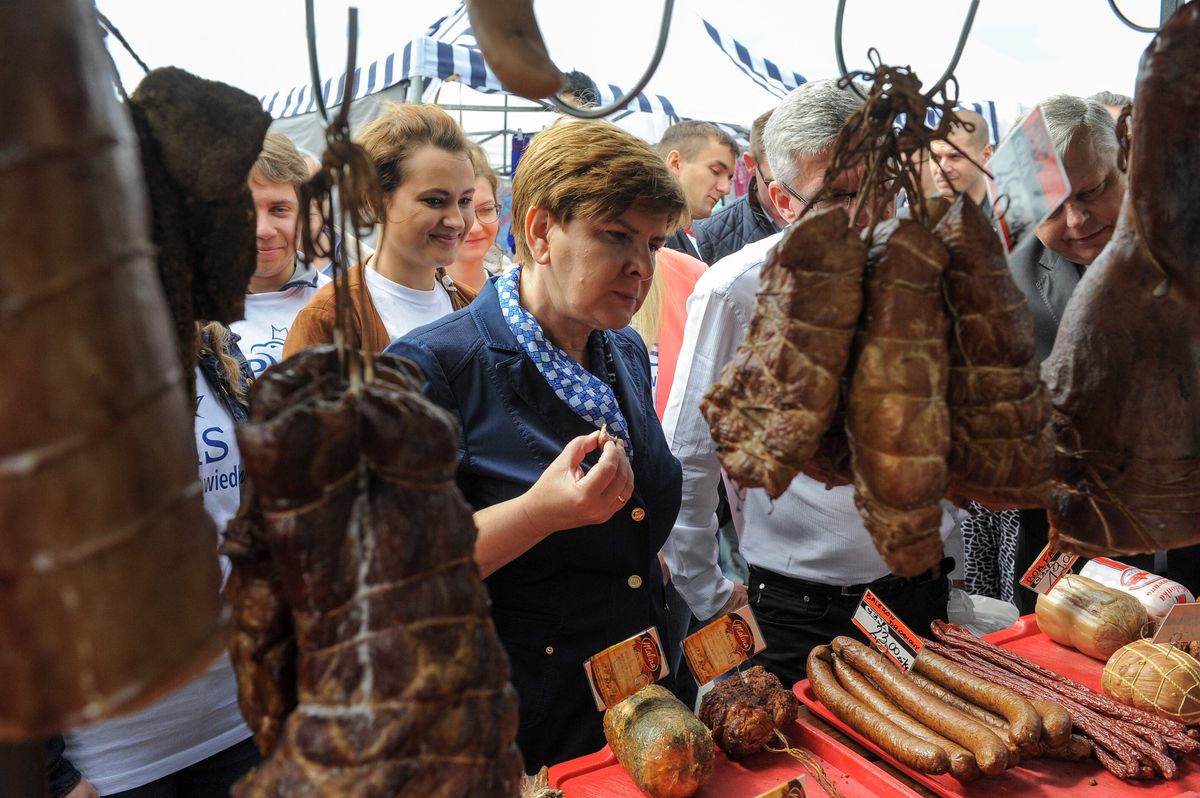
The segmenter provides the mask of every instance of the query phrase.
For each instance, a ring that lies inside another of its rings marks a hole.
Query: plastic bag
[[[976,637],[1011,627],[1019,618],[1019,610],[1010,603],[989,597],[978,595],[971,595],[957,588],[950,590],[947,609],[949,622],[968,628]]]

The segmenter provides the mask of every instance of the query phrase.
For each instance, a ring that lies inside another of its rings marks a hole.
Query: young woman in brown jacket
[[[350,346],[380,353],[396,337],[467,305],[476,293],[447,276],[444,267],[453,261],[461,243],[474,222],[475,177],[464,134],[452,118],[436,105],[399,105],[372,122],[362,133],[359,141],[374,162],[384,197],[384,208],[374,210],[382,226],[375,254],[348,270],[351,304]],[[288,334],[283,354],[285,358],[314,345],[332,343],[335,324],[333,283],[321,288],[298,314]]]

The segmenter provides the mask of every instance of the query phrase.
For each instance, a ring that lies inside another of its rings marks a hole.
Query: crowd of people
[[[247,418],[249,384],[266,370],[305,348],[333,341],[337,320],[331,276],[344,263],[350,296],[349,346],[408,357],[422,369],[427,398],[455,415],[460,425],[458,485],[473,510],[478,536],[474,553],[520,700],[519,744],[529,771],[592,752],[605,743],[582,665],[587,657],[649,626],[656,626],[674,663],[666,684],[690,702],[697,688],[679,665],[679,638],[699,623],[749,604],[768,644],[756,660],[789,684],[804,677],[807,652],[837,635],[857,633],[849,620],[868,587],[914,629],[946,617],[952,580],[962,580],[969,591],[1030,606],[1013,584],[1046,540],[1045,512],[943,507],[944,560],[924,574],[906,579],[889,574],[858,514],[851,486],[830,488],[801,474],[777,501],[725,481],[699,402],[748,334],[762,267],[783,230],[810,207],[851,206],[863,175],[846,171],[823,193],[834,139],[862,100],[833,80],[806,82],[751,125],[748,152],[714,124],[691,121],[674,124],[654,147],[605,121],[560,120],[534,137],[515,174],[512,187],[513,262],[495,247],[500,211],[498,180],[481,149],[436,105],[395,105],[357,137],[375,167],[384,202],[370,209],[379,225],[373,249],[325,222],[329,209],[302,206],[301,187],[316,167],[284,135],[269,133],[248,181],[257,217],[257,268],[247,287],[245,319],[231,326],[201,322],[195,430],[206,507],[220,529],[237,510],[242,471],[234,429]],[[226,656],[200,676],[144,710],[67,733],[47,746],[53,797],[221,797],[260,757],[237,709],[237,686]],[[1040,104],[1073,192],[1010,264],[1035,320],[1038,358],[1047,356],[1071,291],[1111,237],[1125,188],[1109,106],[1122,106],[1128,98],[1056,96]],[[992,152],[986,119],[966,111],[947,143],[934,143],[922,175],[927,194],[965,194],[992,215],[982,172]],[[1168,572],[1196,591],[1195,551],[1172,552]],[[726,198],[739,158],[753,178],[743,198]],[[310,223],[317,252],[302,252],[300,231]],[[738,551],[740,570],[720,541],[722,526]]]

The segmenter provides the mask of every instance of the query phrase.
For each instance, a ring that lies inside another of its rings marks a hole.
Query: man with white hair
[[[1025,295],[1034,318],[1038,360],[1044,360],[1050,353],[1066,305],[1084,271],[1102,251],[1112,236],[1125,192],[1125,178],[1117,166],[1118,145],[1113,120],[1101,102],[1068,95],[1056,95],[1040,103],[1051,141],[1062,162],[1071,186],[1071,196],[1036,229],[1036,239],[1009,260],[1014,279]]]
[[[830,489],[802,475],[773,503],[762,489],[742,491],[727,483],[743,553],[750,567],[749,588],[726,579],[717,564],[716,518],[717,484],[722,477],[717,452],[698,404],[748,333],[763,263],[782,233],[751,244],[718,262],[700,278],[689,301],[683,344],[663,423],[666,439],[683,468],[683,505],[663,552],[674,583],[697,617],[705,620],[750,603],[769,647],[755,660],[790,685],[804,677],[808,650],[841,634],[857,634],[850,620],[867,586],[916,631],[928,634],[930,620],[945,617],[949,586],[943,565],[911,580],[890,575],[857,513],[851,486]],[[837,176],[829,199],[819,199],[835,137],[862,101],[832,80],[808,82],[791,93],[773,113],[763,136],[773,174],[769,195],[788,225],[808,207],[850,206],[862,171]],[[955,526],[948,513],[941,524],[943,541]]]
[[[1050,138],[1067,174],[1072,193],[1062,205],[1035,230],[1036,238],[1009,259],[1010,272],[1025,296],[1033,316],[1037,357],[1041,362],[1051,353],[1058,328],[1069,300],[1087,267],[1093,262],[1112,238],[1127,184],[1117,165],[1118,146],[1113,119],[1101,101],[1062,94],[1050,97],[1040,104]],[[1014,577],[1018,581],[1048,540],[1048,520],[1044,510],[1034,509],[1020,511],[1021,530],[1015,555]],[[1014,598],[1022,613],[1033,612],[1037,595],[1018,586],[1014,588]],[[1153,566],[1152,558],[1137,564]]]

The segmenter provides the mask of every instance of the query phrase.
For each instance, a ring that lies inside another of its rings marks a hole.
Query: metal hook
[[[655,51],[646,71],[632,89],[606,107],[591,109],[580,109],[563,102],[556,96],[549,98],[550,103],[565,114],[582,119],[596,119],[603,118],[621,109],[641,93],[654,74],[660,62],[667,43],[674,0],[664,0],[663,15]]]
[[[357,29],[358,7],[348,7],[347,65],[344,77],[343,99],[337,120],[340,125],[348,120],[350,102],[355,89],[356,52],[357,48]],[[316,42],[314,0],[306,0],[306,35],[313,94],[318,109],[324,122],[328,125],[329,119],[323,96],[322,83],[320,76],[316,51]]]
[[[957,44],[948,66],[940,78],[925,95],[926,100],[931,100],[944,86],[951,77],[959,62],[979,4],[979,0],[971,0]],[[842,75],[842,80],[846,82],[861,99],[866,100],[866,96],[854,83],[845,62],[842,40],[843,23],[846,0],[839,0],[835,21],[835,54],[838,67]]]
[[[1158,27],[1148,27],[1139,25],[1133,22],[1123,14],[1116,4],[1115,0],[1108,0],[1110,7],[1119,20],[1132,29],[1136,31],[1144,33],[1157,34],[1161,28]]]
[[[317,57],[316,42],[314,0],[306,0],[305,4],[306,12],[306,36],[313,95],[318,109],[324,122],[329,123],[327,111],[324,102]]]

